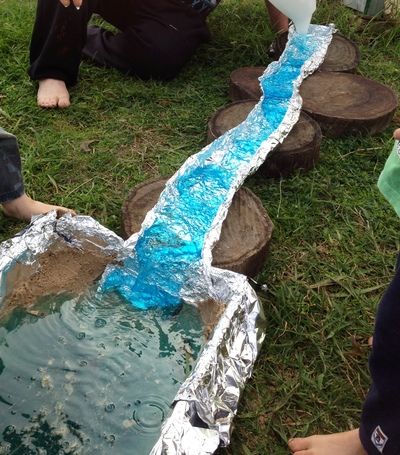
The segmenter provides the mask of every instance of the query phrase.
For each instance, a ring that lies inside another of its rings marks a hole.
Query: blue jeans
[[[19,197],[24,194],[24,188],[21,170],[21,161],[16,137],[8,133],[0,127],[0,203],[8,202]]]

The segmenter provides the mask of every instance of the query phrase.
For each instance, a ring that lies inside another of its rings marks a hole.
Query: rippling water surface
[[[144,455],[148,453],[158,438],[161,425],[170,413],[170,405],[180,385],[191,371],[204,339],[199,315],[194,307],[185,306],[174,316],[167,316],[155,311],[138,311],[111,296],[103,297],[100,301],[92,291],[85,296],[77,298],[65,296],[43,299],[39,307],[48,315],[39,317],[19,312],[0,327],[0,454],[29,455],[95,454]]]

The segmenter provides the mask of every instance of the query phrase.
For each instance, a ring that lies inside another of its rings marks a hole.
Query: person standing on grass
[[[400,455],[400,255],[398,256],[395,276],[382,299],[378,309],[375,325],[371,355],[369,360],[372,383],[371,387],[364,403],[360,428],[346,432],[328,435],[317,435],[305,438],[296,438],[289,441],[289,448],[294,455]],[[394,149],[387,161],[378,182],[379,189],[394,208],[400,218],[400,143]],[[400,128],[394,132],[395,139],[400,140]]]
[[[82,54],[101,66],[116,68],[126,74],[135,75],[144,79],[150,78],[168,80],[176,76],[194,53],[200,44],[209,39],[209,32],[206,21],[208,15],[221,0],[38,0],[37,13],[30,48],[30,63],[29,76],[40,83],[37,97],[38,105],[45,108],[66,108],[71,104],[68,88],[76,83]],[[288,19],[267,1],[267,6],[273,28],[277,31],[286,31],[288,27]],[[116,34],[102,28],[87,25],[93,13],[96,13],[118,29]]]
[[[16,138],[1,128],[0,129],[0,204],[5,215],[21,220],[30,221],[31,216],[45,214],[55,209],[60,215],[69,212],[74,215],[74,212],[63,207],[55,206],[43,203],[32,199],[25,194],[21,170],[21,162]]]

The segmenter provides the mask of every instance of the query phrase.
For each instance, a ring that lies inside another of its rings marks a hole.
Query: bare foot
[[[367,454],[362,445],[359,436],[359,431],[357,428],[356,430],[328,435],[316,435],[305,438],[296,438],[289,441],[289,447],[294,455],[367,455]]]
[[[74,211],[63,207],[55,206],[36,201],[24,194],[18,198],[3,204],[3,210],[6,215],[10,217],[25,221],[31,221],[32,216],[44,214],[54,210],[56,210],[59,217],[67,213],[72,213],[70,214],[75,215]]]
[[[65,108],[70,106],[70,97],[65,82],[61,80],[51,79],[44,79],[39,81],[39,88],[37,96],[37,102],[40,107],[47,108]]]
[[[398,129],[396,129],[394,133],[394,138],[398,140],[400,140],[400,128]]]

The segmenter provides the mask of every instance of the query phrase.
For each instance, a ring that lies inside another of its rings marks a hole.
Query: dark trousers
[[[76,84],[82,53],[101,66],[113,67],[127,74],[133,74],[145,79],[150,78],[166,80],[173,78],[191,57],[199,45],[210,37],[205,20],[205,14],[197,11],[191,7],[191,3],[185,0],[84,0],[79,11],[72,5],[66,8],[57,0],[38,0],[37,13],[30,48],[30,65],[29,73],[32,79],[36,80],[48,78],[63,80],[68,85]],[[86,27],[93,13],[97,13],[120,31],[114,33],[98,27]]]
[[[15,137],[0,128],[0,203],[8,202],[21,196],[24,192],[24,187],[21,172],[21,164],[17,141]]]
[[[364,405],[360,430],[360,437],[364,447],[368,454],[399,455],[400,451],[400,256],[399,256],[396,273],[379,306],[376,319],[372,352],[370,358],[370,371],[372,379],[372,384]]]

